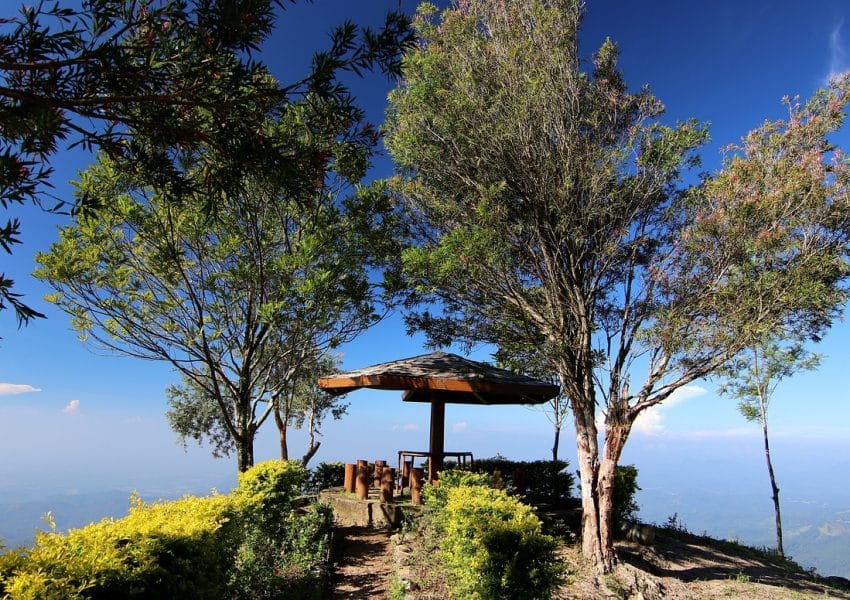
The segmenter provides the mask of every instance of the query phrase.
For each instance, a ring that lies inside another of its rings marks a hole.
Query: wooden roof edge
[[[501,395],[538,396],[550,395],[550,398],[558,394],[559,385],[545,383],[537,384],[465,380],[419,376],[387,374],[346,376],[345,375],[324,377],[318,380],[319,387],[330,393],[339,394],[365,387],[392,390],[407,390],[416,389],[439,390],[457,392],[477,392]]]

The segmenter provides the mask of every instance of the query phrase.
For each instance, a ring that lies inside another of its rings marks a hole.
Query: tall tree
[[[311,96],[334,99],[354,122],[358,111],[337,75],[342,69],[357,72],[377,66],[393,73],[398,67],[399,49],[411,39],[406,17],[391,12],[379,33],[346,23],[333,32],[329,49],[315,54],[310,71],[300,80],[279,84],[253,56],[273,30],[277,9],[287,6],[282,0],[84,0],[73,7],[66,3],[40,0],[22,4],[17,15],[0,19],[0,206],[7,211],[20,204],[32,202],[51,210],[95,208],[97,199],[84,194],[78,197],[80,204],[71,206],[47,192],[51,171],[48,160],[65,144],[100,149],[126,170],[136,170],[163,189],[193,187],[204,193],[239,180],[238,174],[264,167],[293,171],[302,168],[302,156],[289,154],[261,135],[263,120],[289,102]],[[25,303],[5,275],[0,274],[0,309],[13,308],[20,324],[43,315]],[[8,254],[19,240],[20,221],[12,215],[0,229],[0,245]],[[207,164],[204,178],[193,177],[183,166],[188,155]]]
[[[163,190],[106,156],[82,174],[77,189],[102,203],[96,215],[81,212],[47,253],[37,255],[40,267],[35,274],[58,292],[48,298],[72,316],[72,324],[82,335],[120,354],[170,363],[189,386],[171,393],[173,402],[202,395],[215,401],[217,413],[237,451],[238,469],[244,470],[253,464],[253,437],[281,397],[315,357],[353,338],[379,318],[381,296],[386,289],[378,276],[384,263],[396,254],[389,200],[380,189],[361,188],[346,196],[364,176],[377,138],[367,124],[350,122],[346,112],[337,112],[335,103],[312,100],[289,105],[278,121],[265,123],[262,134],[278,147],[302,158],[300,173],[259,171],[217,192],[214,211],[208,210],[209,198],[190,189],[178,196],[171,186]],[[200,179],[206,174],[203,161],[189,172]]]
[[[583,509],[582,551],[602,571],[614,563],[612,497],[615,469],[636,417],[688,383],[712,373],[756,339],[781,326],[814,334],[828,325],[846,299],[850,166],[825,140],[843,121],[850,79],[837,80],[803,106],[789,104],[789,119],[766,123],[729,150],[724,169],[690,189],[681,182],[680,171],[697,164],[696,150],[706,138],[705,128],[693,121],[667,126],[658,121],[664,107],[647,88],[630,93],[617,66],[617,47],[608,39],[587,65],[576,47],[583,3],[571,0],[469,0],[435,17],[435,8],[425,4],[415,21],[422,42],[404,58],[404,83],[391,94],[387,143],[400,171],[393,184],[406,205],[420,244],[404,252],[404,267],[414,292],[409,302],[436,301],[441,308],[411,313],[409,327],[427,331],[434,346],[453,341],[539,348],[542,358],[558,376],[571,404],[576,431]],[[604,417],[604,444],[598,443],[597,406]]]
[[[344,396],[331,396],[318,389],[317,378],[330,372],[337,363],[326,354],[316,359],[305,359],[302,353],[282,353],[282,359],[295,358],[303,361],[302,366],[296,369],[278,364],[272,377],[278,377],[282,384],[277,395],[257,396],[272,402],[272,413],[278,430],[282,459],[289,459],[288,431],[290,426],[298,429],[307,428],[307,447],[301,462],[306,466],[320,448],[321,425],[328,416],[338,420],[346,413],[347,405],[342,402]],[[169,409],[167,416],[170,424],[185,447],[190,437],[199,444],[208,443],[214,457],[225,457],[237,452],[237,444],[228,427],[224,414],[215,399],[191,380],[184,378],[181,385],[170,386],[167,390]],[[236,405],[232,402],[226,402],[228,408]]]
[[[303,370],[289,393],[276,405],[275,418],[280,436],[282,458],[288,458],[288,449],[286,443],[286,429],[290,424],[297,429],[307,428],[307,449],[300,460],[305,467],[318,451],[321,445],[321,425],[328,415],[337,420],[344,415],[348,405],[341,402],[343,396],[335,396],[327,393],[318,386],[318,378],[338,371],[339,361],[326,353],[313,363],[312,368]]]
[[[497,350],[494,357],[499,366],[518,372],[524,373],[558,386],[559,380],[558,375],[548,368],[544,357],[545,353],[538,352],[539,344],[544,344],[544,340],[533,346],[520,348],[506,340]],[[553,427],[552,461],[557,461],[559,457],[561,431],[569,416],[569,398],[562,387],[557,395],[543,405],[536,405],[532,408],[542,411]]]
[[[768,424],[768,410],[777,386],[782,380],[792,376],[799,371],[816,369],[820,361],[820,356],[807,351],[801,339],[782,346],[775,338],[762,343],[753,345],[719,372],[728,380],[720,387],[720,392],[738,400],[738,407],[742,415],[749,421],[759,423],[762,430],[765,457],[770,483],[775,516],[775,525],[778,555],[784,556],[779,489],[776,479],[770,450]]]

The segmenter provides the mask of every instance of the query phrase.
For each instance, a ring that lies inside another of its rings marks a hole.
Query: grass
[[[406,585],[398,577],[394,577],[389,584],[387,591],[387,596],[389,600],[404,600],[406,593]]]
[[[709,544],[729,554],[743,558],[758,560],[781,569],[789,573],[807,573],[805,569],[789,557],[779,555],[775,549],[766,547],[754,547],[745,545],[735,540],[722,540],[711,537],[706,534],[699,535],[689,531],[685,525],[678,519],[678,515],[675,513],[668,518],[665,524],[656,526],[667,535],[685,543],[694,543]]]

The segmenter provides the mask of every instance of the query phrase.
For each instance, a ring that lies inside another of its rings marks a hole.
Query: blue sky
[[[213,461],[206,449],[181,449],[165,420],[164,388],[178,379],[165,365],[98,354],[78,341],[65,316],[40,299],[48,290],[30,277],[35,252],[49,247],[64,219],[29,208],[13,211],[22,218],[24,243],[1,266],[27,298],[49,317],[18,331],[8,310],[0,319],[0,494],[40,493],[47,485],[62,491],[126,486],[175,491],[227,485],[235,470],[235,459]],[[786,94],[807,97],[831,75],[850,68],[850,4],[842,0],[807,3],[785,1],[711,2],[589,0],[581,47],[587,56],[608,35],[620,44],[623,70],[633,88],[648,83],[668,108],[668,120],[694,117],[711,123],[712,142],[703,152],[704,168],[714,170],[720,163],[719,147],[734,141],[765,119],[783,116],[780,98]],[[695,383],[666,405],[649,413],[638,425],[624,457],[660,474],[672,455],[715,455],[722,465],[749,464],[760,478],[758,431],[739,416],[732,401],[717,397],[711,381]],[[770,415],[779,453],[794,465],[794,449],[803,447],[836,460],[850,456],[850,404],[847,391],[850,348],[850,323],[838,322],[817,350],[827,355],[817,373],[804,373],[779,387]],[[427,447],[428,406],[402,403],[398,394],[365,390],[349,396],[349,415],[339,422],[328,423],[317,461],[392,458],[398,449],[421,449]],[[346,17],[360,24],[377,23],[386,9],[414,10],[415,2],[391,0],[356,2],[319,0],[288,7],[261,57],[283,81],[294,79],[304,68],[310,52],[325,42],[324,34]],[[548,458],[552,432],[543,414],[523,407],[449,407],[447,411],[447,450],[472,450],[478,457],[499,453],[518,458]],[[422,337],[406,338],[400,316],[395,314],[344,348],[344,367],[353,368],[423,353]],[[377,75],[353,82],[355,92],[372,120],[380,123],[390,82]],[[68,194],[67,182],[90,158],[71,151],[55,158],[57,195]],[[257,443],[257,460],[276,456],[274,425],[268,422]],[[388,175],[391,167],[386,156],[375,162],[374,177]],[[575,456],[570,428],[561,439],[564,456]],[[302,453],[303,437],[293,436],[292,453]],[[850,149],[847,127],[834,141]],[[489,351],[482,347],[472,357],[486,360]]]

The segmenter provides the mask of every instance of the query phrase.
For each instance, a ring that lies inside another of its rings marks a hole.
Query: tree
[[[338,371],[339,361],[326,354],[313,364],[311,369],[304,369],[288,394],[279,401],[275,410],[275,418],[280,437],[282,458],[288,458],[288,450],[286,442],[286,428],[290,423],[297,429],[302,429],[306,424],[308,436],[308,448],[300,461],[305,467],[320,448],[321,425],[328,414],[335,419],[341,418],[346,412],[348,405],[340,403],[344,396],[335,396],[327,393],[318,386],[318,378]]]
[[[170,363],[184,379],[183,388],[170,391],[172,404],[213,400],[227,434],[212,438],[217,450],[225,451],[227,438],[235,446],[240,472],[253,465],[253,441],[257,430],[315,357],[353,338],[378,320],[382,292],[391,292],[378,277],[379,270],[396,252],[389,198],[378,188],[359,188],[353,195],[343,196],[364,177],[377,138],[367,126],[353,122],[331,102],[312,100],[289,105],[278,121],[265,123],[263,135],[278,147],[303,158],[301,173],[258,171],[238,185],[216,190],[215,209],[209,212],[209,198],[190,189],[178,196],[170,186],[163,191],[104,155],[80,177],[77,193],[97,198],[102,206],[95,215],[81,212],[47,253],[39,254],[37,276],[58,291],[48,298],[72,316],[72,324],[84,337],[120,354]],[[205,177],[203,161],[190,170],[193,177]]]
[[[612,497],[616,467],[636,417],[688,383],[711,374],[755,340],[780,326],[814,335],[830,323],[846,299],[850,167],[840,152],[832,150],[825,137],[842,124],[850,83],[846,76],[802,106],[789,103],[789,119],[765,123],[729,149],[723,169],[692,187],[682,183],[681,172],[698,164],[697,150],[707,137],[705,127],[691,120],[671,127],[660,122],[663,106],[647,88],[630,93],[617,66],[617,47],[608,39],[585,65],[576,46],[583,5],[572,0],[469,0],[435,18],[433,6],[421,8],[415,22],[422,41],[404,60],[404,83],[390,95],[387,144],[399,170],[392,185],[404,202],[419,244],[404,252],[403,264],[412,292],[409,305],[435,301],[440,308],[410,312],[409,328],[425,330],[434,346],[454,341],[537,348],[548,368],[557,373],[570,402],[576,431],[583,508],[582,551],[602,571],[614,563]],[[604,419],[604,443],[598,445],[597,405]]]
[[[76,206],[47,193],[51,171],[49,160],[63,142],[89,149],[99,149],[125,170],[134,170],[161,188],[185,189],[192,186],[200,193],[232,184],[248,171],[274,168],[291,172],[302,168],[303,156],[288,154],[262,135],[262,121],[292,101],[311,96],[334,100],[353,122],[360,120],[359,111],[337,76],[341,70],[360,71],[377,67],[392,73],[397,70],[399,50],[411,40],[407,18],[391,12],[380,33],[346,23],[333,32],[329,50],[315,53],[309,73],[301,79],[281,85],[251,56],[271,34],[276,20],[275,9],[286,5],[280,0],[83,0],[77,9],[58,2],[41,1],[22,5],[17,16],[0,20],[0,204],[4,210],[30,201],[51,210],[83,210],[96,208],[97,199],[82,193]],[[0,273],[0,310],[13,307],[20,325],[43,315],[23,302],[10,280]],[[8,254],[19,240],[20,221],[13,216],[0,229],[0,245]],[[193,177],[184,167],[187,156],[206,163],[205,177]]]
[[[533,377],[558,385],[559,381],[557,374],[546,368],[546,363],[542,357],[544,353],[537,352],[537,346],[521,348],[509,343],[503,343],[497,351],[495,356],[497,364],[501,367],[518,372],[525,373]],[[553,445],[551,449],[553,461],[558,461],[561,431],[569,415],[569,398],[561,387],[558,394],[545,404],[532,407],[541,410],[552,425],[554,430]],[[544,343],[541,339],[539,343]]]
[[[770,452],[768,429],[768,414],[769,406],[779,382],[803,370],[812,370],[818,367],[820,356],[807,351],[804,346],[804,340],[796,340],[788,345],[781,345],[775,338],[762,343],[753,345],[720,372],[727,380],[720,389],[720,392],[738,400],[740,413],[749,421],[760,423],[762,430],[766,463],[769,476],[775,515],[775,524],[778,555],[784,556],[779,493]]]
[[[292,375],[286,375],[287,369],[277,370],[284,385],[279,393],[272,398],[272,414],[278,429],[281,449],[281,459],[289,459],[287,432],[290,425],[301,430],[306,424],[308,432],[308,445],[301,462],[305,467],[321,446],[319,439],[322,421],[329,415],[338,420],[346,413],[347,405],[340,403],[345,396],[331,396],[322,392],[317,386],[317,378],[329,372],[337,363],[325,354],[315,363],[307,361]],[[172,429],[176,432],[185,447],[189,438],[194,439],[200,446],[207,440],[215,457],[228,456],[237,451],[237,445],[227,426],[227,422],[215,399],[191,380],[184,378],[181,386],[170,386],[167,390],[169,409],[167,416]],[[236,404],[232,401],[227,403],[228,409]]]

